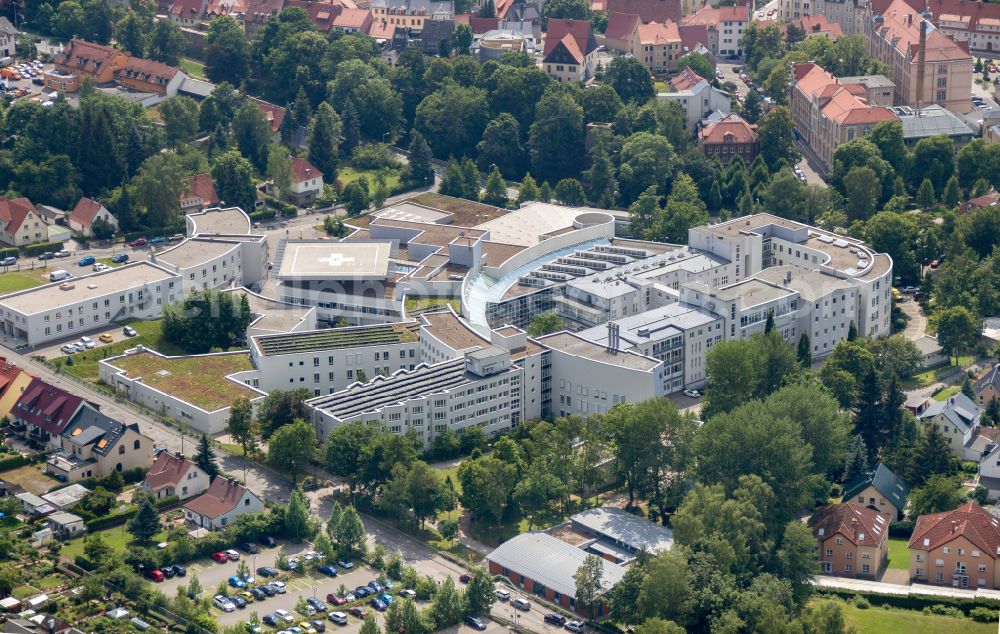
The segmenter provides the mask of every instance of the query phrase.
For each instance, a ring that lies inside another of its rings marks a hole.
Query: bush
[[[84,570],[89,571],[94,571],[98,566],[85,557],[81,555],[77,555],[74,559],[75,564]]]
[[[859,595],[855,595],[851,602],[853,606],[859,609],[869,609],[871,606],[871,604],[866,598]]]
[[[974,461],[961,461],[961,468],[964,474],[975,476],[978,472],[978,464]]]
[[[0,250],[0,258],[3,258],[13,256],[19,256],[19,248],[4,248]]]
[[[60,242],[46,242],[28,245],[22,248],[25,256],[35,256],[47,252],[55,252],[63,249],[63,242],[59,241]]]
[[[965,614],[971,613],[974,608],[986,608],[994,611],[999,603],[995,600],[980,598],[950,598],[935,596],[910,594],[906,595],[885,594],[868,592],[861,597],[871,605],[881,607],[890,607],[902,609],[921,611],[925,608],[935,605],[942,605],[956,608]],[[815,587],[814,592],[822,596],[834,596],[850,602],[859,596],[856,591],[837,588]]]
[[[18,455],[1,460],[0,461],[0,471],[4,471],[21,467],[31,463],[30,459],[24,456]]]
[[[352,157],[352,165],[359,170],[367,170],[396,169],[400,167],[400,163],[392,154],[387,145],[383,144],[372,144],[370,145],[360,145],[355,148]]]
[[[977,607],[970,611],[969,616],[975,621],[984,623],[997,621],[998,617],[998,611],[996,610],[984,607]]]
[[[292,217],[297,215],[297,208],[293,205],[279,200],[270,196],[265,196],[265,205],[275,210],[285,217]]]
[[[911,537],[914,527],[914,520],[903,520],[901,521],[895,521],[890,523],[889,532],[890,537],[907,538]]]
[[[277,212],[272,209],[267,209],[266,207],[258,211],[255,211],[249,214],[251,220],[255,222],[259,222],[269,220],[274,218],[277,216]]]
[[[940,604],[937,604],[923,608],[923,614],[931,614],[956,617],[957,618],[962,618],[966,615],[960,609]]]

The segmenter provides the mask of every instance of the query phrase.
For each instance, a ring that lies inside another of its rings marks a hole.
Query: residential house
[[[705,43],[713,54],[724,57],[735,58],[742,56],[742,40],[744,32],[749,25],[750,19],[750,8],[745,4],[738,4],[734,6],[713,6],[709,2],[702,9],[695,13],[684,18],[683,23],[687,25],[702,25],[707,28],[709,41]]]
[[[974,402],[960,392],[949,397],[943,401],[931,400],[926,408],[917,417],[918,424],[925,429],[929,427],[941,432],[948,442],[953,455],[961,459],[973,459],[966,457],[966,447],[971,441],[976,428],[980,425],[981,412]]]
[[[918,13],[926,11],[930,14],[929,18],[939,31],[978,56],[989,57],[1000,48],[1000,5],[970,0],[908,0],[909,11]],[[873,13],[885,13],[884,7],[891,0],[873,0],[872,5]]]
[[[593,77],[597,47],[596,39],[589,21],[577,20],[550,19],[548,22],[542,58],[542,66],[549,75],[561,82],[576,82],[585,81]]]
[[[248,0],[245,13],[241,16],[237,16],[237,19],[241,21],[248,38],[254,37],[258,29],[268,20],[277,16],[284,7],[284,0]]]
[[[817,559],[821,562],[822,572],[826,574],[874,579],[878,577],[888,561],[888,528],[894,516],[850,502],[844,502],[823,507],[817,510],[808,521],[817,542]]]
[[[170,7],[168,13],[170,20],[183,27],[192,27],[197,26],[205,15],[207,0],[176,0]]]
[[[11,409],[12,425],[13,429],[29,442],[44,449],[58,449],[61,445],[60,436],[83,405],[84,399],[61,388],[53,386],[38,378],[34,378]]]
[[[925,369],[947,364],[950,360],[938,342],[936,337],[929,335],[924,335],[912,341],[921,354],[920,367]]]
[[[45,72],[44,79],[46,87],[52,90],[71,93],[77,91],[84,77],[88,77],[97,85],[109,84],[115,81],[118,72],[124,68],[130,54],[111,47],[73,38],[53,60],[53,70]]]
[[[159,499],[176,495],[180,500],[185,500],[201,494],[209,488],[211,477],[193,462],[178,454],[172,453],[166,450],[161,450],[157,454],[142,484],[142,488]]]
[[[668,20],[680,23],[684,17],[696,11],[704,5],[700,0],[606,0],[605,9],[609,14],[618,13],[638,15],[643,23],[654,22],[662,23]]]
[[[124,67],[117,73],[117,80],[121,86],[137,92],[157,94],[162,96],[171,97],[176,96],[180,87],[188,76],[178,68],[153,60],[130,57],[126,60]]]
[[[981,428],[977,432],[987,432],[986,434],[977,433],[977,441],[981,435],[984,441],[990,441],[987,450],[979,461],[978,468],[978,485],[984,487],[987,491],[988,500],[996,501],[1000,496],[1000,441],[999,434],[990,432],[1000,432],[998,428]]]
[[[638,46],[638,31],[643,22],[638,15],[629,13],[609,12],[605,35],[605,44],[608,49],[632,55]]]
[[[1000,364],[995,364],[993,368],[976,381],[974,385],[977,403],[980,407],[985,409],[991,401],[996,398],[1000,398]]]
[[[54,536],[59,539],[64,540],[74,538],[83,535],[86,531],[86,526],[82,518],[74,514],[64,511],[59,511],[47,516],[46,521]]]
[[[384,19],[402,29],[406,29],[412,32],[423,32],[425,21],[442,20],[450,20],[454,18],[452,3],[448,1],[420,0],[374,0],[368,7],[376,21]]]
[[[14,246],[22,246],[37,242],[47,241],[48,232],[45,220],[28,198],[23,198],[12,199],[0,198],[0,242]]]
[[[497,30],[500,28],[500,20],[496,17],[480,17],[474,14],[463,14],[455,16],[455,23],[456,27],[461,24],[468,24],[474,36]]]
[[[322,194],[324,185],[323,178],[324,174],[306,160],[294,155],[292,159],[292,174],[289,197],[295,205],[301,205],[310,203]]]
[[[425,21],[418,38],[420,49],[427,55],[440,56],[451,50],[455,25],[454,20],[433,19]]]
[[[836,22],[832,22],[823,14],[816,15],[805,15],[799,19],[793,20],[790,24],[802,29],[806,38],[820,36],[830,40],[834,40],[844,35],[844,31],[840,24]]]
[[[888,67],[896,90],[895,104],[920,108],[934,103],[954,112],[966,113],[974,110],[968,99],[972,86],[973,59],[967,48],[955,43],[950,37],[932,25],[930,19],[911,7],[905,0],[892,0],[881,13],[875,13],[875,6],[867,33],[869,53]]]
[[[979,461],[982,468],[982,458],[991,453],[995,445],[1000,444],[1000,427],[992,427],[980,426],[975,431],[971,440],[965,447],[966,454],[972,457],[969,459]],[[982,475],[982,470],[980,467],[980,474]]]
[[[0,57],[12,57],[16,55],[16,36],[18,33],[17,29],[12,25],[6,17],[0,16]]]
[[[834,149],[842,144],[865,135],[879,122],[897,120],[897,115],[888,108],[870,105],[864,97],[865,88],[856,84],[845,84],[816,64],[812,62],[794,65],[792,73],[792,87],[790,91],[790,110],[801,139],[815,154],[823,169],[829,169]]]
[[[197,526],[212,530],[221,529],[233,523],[240,514],[261,512],[264,508],[264,504],[254,493],[234,480],[220,476],[216,476],[206,492],[200,496],[184,504],[185,519]]]
[[[345,7],[338,11],[331,23],[331,31],[347,34],[356,34],[358,33],[367,34],[373,23],[373,17],[371,12],[367,10],[356,8],[349,8]]]
[[[637,33],[638,39],[637,46],[632,53],[651,73],[662,74],[673,71],[676,67],[676,61],[685,54],[682,44],[682,40],[677,23],[670,21],[664,23],[652,22],[640,26]]]
[[[107,208],[99,202],[90,198],[83,197],[78,202],[68,217],[68,222],[70,229],[85,236],[93,236],[93,224],[98,218],[111,225],[117,230],[118,226],[117,218],[109,212]]]
[[[997,565],[997,560],[1000,555],[1000,521],[989,512],[971,500],[952,511],[919,516],[908,544],[910,555],[909,571],[911,580],[935,585],[962,588],[1000,588],[1000,569]]]
[[[859,476],[844,486],[842,501],[848,502],[891,515],[893,519],[902,517],[910,489],[909,485],[897,476],[887,467],[883,463],[879,463],[875,469],[866,474]]]
[[[991,193],[973,198],[962,203],[959,208],[959,213],[963,215],[975,210],[996,206],[1000,203],[1000,195],[994,193]]]
[[[14,406],[33,379],[33,377],[15,364],[8,362],[6,358],[0,357],[0,418],[9,417]]]
[[[281,128],[286,112],[284,108],[261,100],[255,100],[260,110],[264,115],[272,131],[272,141],[278,144],[281,140]]]
[[[730,113],[731,105],[731,99],[729,94],[713,87],[708,81],[698,75],[691,68],[685,68],[671,80],[672,92],[657,93],[657,99],[679,102],[685,111],[687,128],[693,132],[700,121],[716,111],[726,115]]]
[[[211,176],[208,172],[192,176],[187,179],[187,185],[179,200],[180,211],[185,214],[198,212],[210,207],[215,207],[221,202],[216,190]]]
[[[745,163],[749,165],[757,155],[758,143],[757,126],[748,123],[737,114],[728,114],[718,122],[701,129],[698,134],[698,147],[708,159],[718,156],[724,165],[728,164],[733,157],[740,156]]]
[[[84,403],[60,437],[61,448],[46,460],[46,472],[64,482],[77,481],[84,478],[109,476],[114,470],[120,472],[149,465],[153,448],[153,440],[140,432],[138,424],[126,424],[110,418],[88,403]]]

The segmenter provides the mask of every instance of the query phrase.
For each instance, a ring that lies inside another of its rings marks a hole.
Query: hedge
[[[1,460],[0,461],[0,471],[5,471],[21,467],[32,463],[30,458],[21,455],[17,455]]]
[[[0,250],[0,258],[3,258],[13,256],[15,257],[20,255],[20,250],[17,248],[5,248]]]
[[[255,211],[249,214],[252,221],[257,222],[269,220],[274,218],[277,216],[277,212],[272,209],[268,209],[264,209],[259,211]]]
[[[33,256],[48,252],[56,252],[63,249],[63,242],[60,241],[56,242],[46,242],[28,245],[22,248],[25,256]]]
[[[298,212],[297,208],[293,205],[279,200],[270,196],[265,196],[265,205],[282,213],[282,215],[287,217],[296,216]]]
[[[911,536],[915,526],[914,520],[902,520],[890,522],[889,529],[889,533],[890,537],[903,538],[909,539]]]
[[[888,606],[904,609],[921,611],[935,605],[943,605],[961,610],[967,617],[973,609],[982,607],[991,609],[995,609],[1000,605],[1000,601],[981,598],[961,598],[938,596],[909,594],[905,595],[896,595],[862,592],[847,589],[818,586],[813,588],[817,594],[835,596],[848,601],[859,595],[875,606]]]

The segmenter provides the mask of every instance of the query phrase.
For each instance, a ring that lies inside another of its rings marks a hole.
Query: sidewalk
[[[852,591],[904,596],[914,595],[948,597],[949,598],[1000,600],[1000,591],[987,589],[967,589],[916,584],[912,585],[904,585],[857,579],[826,576],[817,576],[812,583],[816,586],[842,589]]]

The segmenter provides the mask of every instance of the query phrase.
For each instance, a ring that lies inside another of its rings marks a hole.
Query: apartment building
[[[888,533],[892,516],[851,502],[846,502],[823,507],[816,511],[809,520],[809,524],[817,541],[816,553],[824,574],[871,579],[877,579],[888,561]]]
[[[597,43],[590,21],[578,20],[551,19],[548,21],[542,57],[542,66],[546,73],[560,82],[576,82],[585,81],[593,77],[597,47]]]
[[[973,59],[967,48],[958,44],[931,23],[931,15],[917,12],[904,0],[893,0],[879,13],[873,13],[867,32],[869,53],[890,69],[890,77],[895,84],[895,104],[919,108],[931,104],[936,104],[955,112],[966,113],[973,109],[969,101],[972,84]]]
[[[137,423],[126,424],[106,416],[97,407],[85,402],[59,437],[60,448],[46,460],[46,473],[64,482],[71,482],[91,477],[106,477],[114,471],[121,472],[140,467],[145,468],[150,464],[154,444],[151,438],[141,433]]]
[[[910,555],[909,571],[911,580],[936,585],[961,588],[1000,588],[1000,569],[997,565],[997,560],[1000,556],[1000,521],[989,512],[971,500],[952,511],[919,516],[908,544]]]
[[[742,42],[743,35],[750,22],[750,7],[745,4],[738,4],[734,6],[714,6],[709,2],[704,7],[695,13],[684,18],[683,25],[706,26],[709,41],[704,43],[714,55],[730,58],[736,58],[743,55]]]
[[[305,388],[311,390],[315,396],[333,393],[357,382],[364,383],[378,375],[387,376],[400,370],[413,370],[421,361],[419,333],[420,325],[415,321],[402,323],[349,327],[251,337],[249,350],[260,381],[255,386],[265,391]]]
[[[423,30],[425,20],[450,20],[454,18],[454,13],[452,3],[447,1],[441,2],[429,0],[375,0],[367,6],[376,21],[384,20],[397,27],[419,32]]]
[[[84,77],[89,77],[97,85],[108,84],[114,81],[119,71],[125,67],[130,54],[109,46],[105,46],[79,39],[73,38],[64,46],[62,52],[53,59],[53,69],[43,74],[46,88],[62,92],[77,92]]]
[[[824,16],[829,23],[839,25],[845,35],[863,34],[869,17],[869,0],[779,0],[779,17],[786,22],[791,22],[797,19],[809,16]]]
[[[792,74],[793,84],[790,90],[790,110],[797,129],[804,141],[815,154],[824,169],[830,169],[834,149],[842,144],[865,135],[879,122],[899,119],[889,108],[870,105],[866,99],[867,89],[857,84],[846,84],[813,62],[794,65]]]
[[[988,57],[1000,48],[1000,6],[989,3],[972,0],[907,0],[910,10],[919,13],[926,11],[930,13],[930,19],[939,31],[972,52],[976,57]],[[872,13],[877,14],[885,12],[891,0],[873,0],[872,5]]]
[[[613,11],[608,13],[608,20],[605,32],[605,44],[608,49],[632,55],[637,50],[639,29],[643,23],[639,15],[631,13],[624,13]]]
[[[749,123],[736,114],[730,114],[723,117],[720,121],[711,124],[699,130],[698,135],[698,147],[709,160],[717,156],[725,166],[734,158],[738,156],[748,165],[753,161],[757,154],[758,144],[757,126]]]
[[[670,21],[662,23],[652,22],[641,25],[637,30],[637,44],[631,53],[652,73],[661,74],[673,71],[676,67],[676,61],[686,53],[678,25],[674,22]]]
[[[730,94],[715,88],[706,80],[689,68],[686,68],[671,79],[671,91],[657,94],[656,98],[680,103],[685,112],[688,129],[693,132],[701,121],[717,110],[723,115],[729,115],[731,108],[731,99]]]

